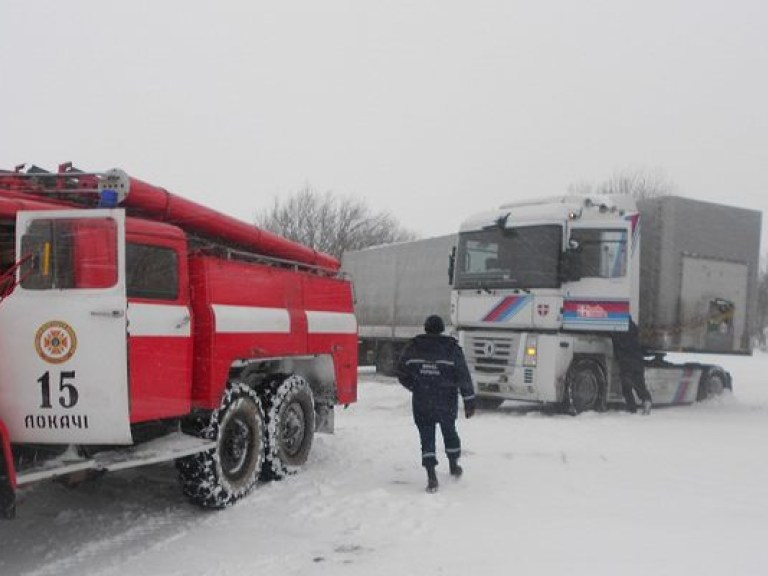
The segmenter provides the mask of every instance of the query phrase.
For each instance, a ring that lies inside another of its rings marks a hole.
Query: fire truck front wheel
[[[581,358],[573,361],[566,376],[566,410],[572,414],[577,414],[585,411],[602,409],[605,396],[606,381],[602,367],[596,360],[589,358]]]
[[[250,492],[257,482],[264,459],[265,419],[261,401],[255,392],[246,385],[238,383],[230,387],[226,392],[220,408],[212,414],[209,425],[201,432],[203,436],[217,441],[215,449],[178,460],[177,465],[184,493],[195,503],[207,508],[223,508],[230,505]]]
[[[307,461],[312,445],[315,428],[315,416],[313,395],[309,384],[302,376],[291,375],[274,382],[266,394],[267,434],[267,443],[266,456],[262,472],[264,479],[279,479],[296,472]]]

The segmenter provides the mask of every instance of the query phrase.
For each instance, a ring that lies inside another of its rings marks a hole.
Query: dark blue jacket
[[[424,334],[412,339],[404,349],[397,366],[397,377],[401,384],[412,392],[413,410],[416,420],[427,419],[457,418],[459,391],[464,401],[474,400],[474,392],[470,375],[462,349],[454,338],[442,335]]]
[[[640,336],[639,329],[636,323],[630,318],[628,329],[626,332],[614,332],[611,334],[614,356],[618,363],[622,372],[636,374],[642,374],[644,370],[644,356],[640,341]]]

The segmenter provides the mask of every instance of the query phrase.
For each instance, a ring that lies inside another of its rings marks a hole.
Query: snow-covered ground
[[[744,575],[768,574],[768,354],[751,357],[708,358],[729,367],[735,377],[735,395],[693,406],[658,409],[649,417],[616,412],[568,417],[509,407],[458,422],[464,448],[465,475],[458,482],[448,476],[444,459],[440,468],[440,492],[426,495],[416,428],[411,424],[408,393],[392,380],[362,374],[359,403],[337,413],[337,434],[317,436],[307,469],[287,480],[264,485],[235,507],[221,512],[205,512],[186,503],[180,494],[172,465],[162,465],[114,474],[75,488],[44,482],[21,493],[18,520],[0,523],[0,574],[4,576],[83,575],[175,575],[238,576],[264,574],[465,575]]]

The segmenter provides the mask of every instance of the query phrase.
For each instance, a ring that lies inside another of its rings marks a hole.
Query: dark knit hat
[[[424,329],[427,334],[441,334],[445,330],[445,326],[443,321],[441,317],[437,315],[430,315],[426,320],[424,324]]]

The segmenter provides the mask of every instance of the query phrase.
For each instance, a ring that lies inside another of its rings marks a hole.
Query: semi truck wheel
[[[261,402],[256,393],[245,384],[239,383],[230,387],[226,392],[220,408],[212,414],[209,424],[202,430],[201,435],[216,441],[216,447],[212,450],[177,460],[177,466],[184,494],[196,504],[210,508],[223,508],[230,505],[250,492],[256,484],[264,459],[264,440],[265,420]]]
[[[308,382],[302,376],[292,375],[275,383],[267,393],[266,404],[267,408],[266,415],[267,444],[266,457],[263,466],[262,474],[265,479],[280,479],[297,471],[299,467],[306,463],[311,449],[315,428],[315,418],[313,394]]]
[[[702,375],[699,384],[697,396],[697,401],[701,401],[710,398],[722,395],[726,391],[730,391],[732,387],[730,375],[723,370],[717,367],[709,367]]]
[[[574,361],[568,371],[566,378],[566,388],[565,392],[566,410],[572,414],[577,414],[585,411],[602,409],[606,386],[606,380],[600,364],[595,360],[588,358],[582,358]]]

